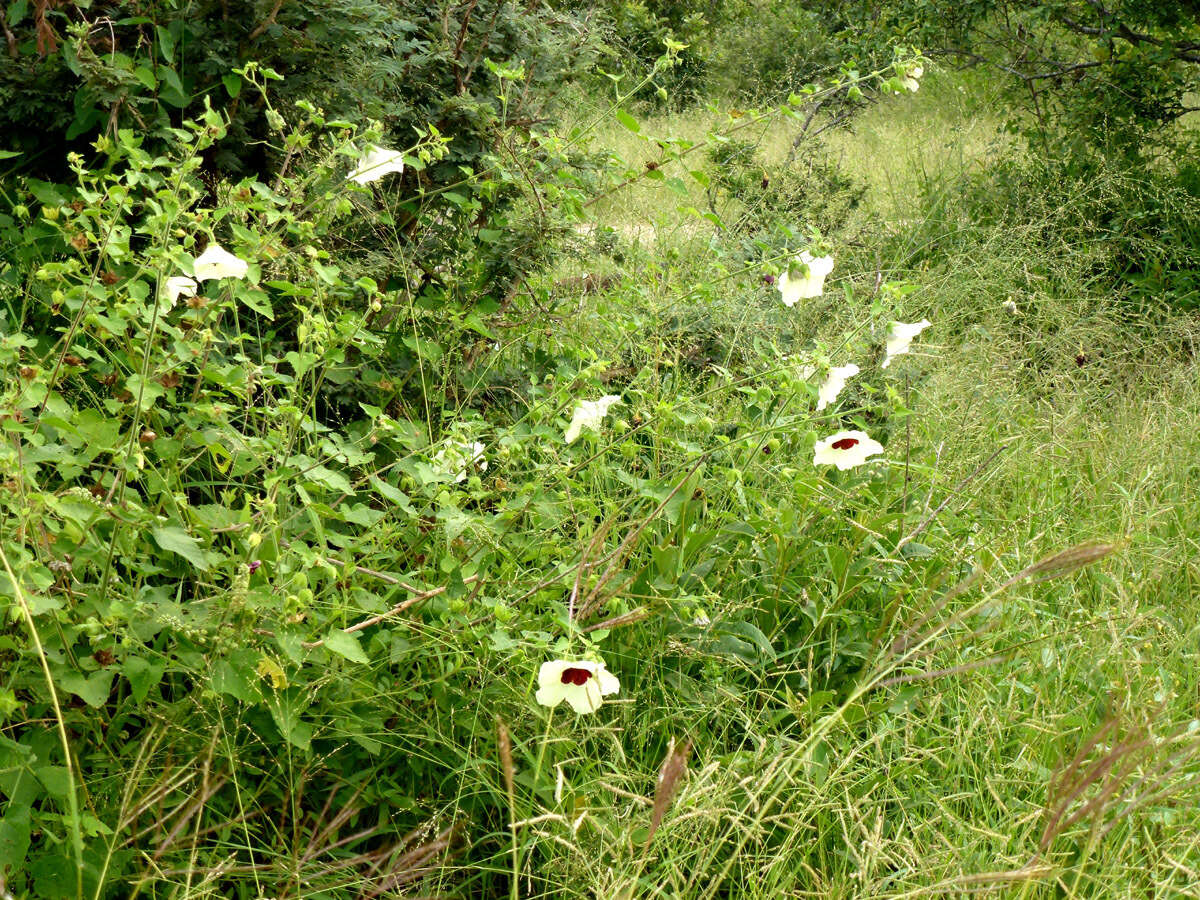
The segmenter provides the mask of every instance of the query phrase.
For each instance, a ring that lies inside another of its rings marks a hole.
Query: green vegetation
[[[1011,92],[1004,3],[963,4],[956,18],[920,3],[888,3],[866,29],[850,4],[504,4],[260,3],[241,19],[215,5],[155,1],[110,24],[125,50],[93,47],[107,4],[9,4],[3,92],[47,67],[47,140],[6,128],[0,218],[0,898],[695,897],[1194,897],[1200,878],[1200,506],[1196,225],[1200,218],[1191,123],[1090,81],[1030,110]],[[1067,67],[1094,41],[1113,48],[1085,78],[1138,62],[1147,96],[1193,89],[1192,21],[1128,2],[1088,33],[1096,4],[1026,4],[1023,34],[1045,34]],[[1129,140],[1100,140],[1079,116],[1107,105]],[[952,68],[975,39],[999,67]],[[903,353],[893,323],[931,322]],[[339,57],[361,60],[325,83],[319,75]],[[874,440],[883,448],[862,466],[847,461]],[[372,92],[390,66],[410,80]],[[742,57],[764,90],[735,77]],[[853,362],[839,392],[826,376]]]

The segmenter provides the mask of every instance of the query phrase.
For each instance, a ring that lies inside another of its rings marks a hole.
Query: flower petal
[[[363,185],[379,179],[392,172],[402,173],[404,168],[403,153],[374,145],[367,149],[356,168],[348,175],[348,179]]]
[[[214,242],[210,244],[202,254],[195,259],[193,266],[195,278],[200,281],[229,277],[238,278],[244,278],[249,270],[247,262],[226,251]]]
[[[831,368],[825,381],[819,390],[817,411],[821,411],[836,399],[844,387],[848,378],[858,374],[860,370],[856,364],[851,363],[843,366]]]
[[[198,286],[196,281],[192,278],[187,276],[174,276],[166,279],[163,289],[163,293],[171,307],[182,297],[194,297]]]
[[[618,693],[620,689],[619,680],[602,665],[595,673],[601,696],[606,696]]]
[[[602,693],[596,678],[592,677],[583,686],[567,685],[568,690],[565,696],[567,702],[577,714],[587,714],[595,712],[602,703]]]
[[[817,442],[814,447],[813,465],[834,465],[840,470],[844,471],[858,466],[868,461],[869,457],[883,452],[884,448],[864,432],[853,430],[839,432]]]
[[[886,337],[885,356],[881,368],[888,368],[893,357],[909,352],[912,340],[933,323],[927,319],[923,319],[919,322],[915,323],[892,322]]]
[[[833,256],[813,257],[809,251],[803,251],[780,277],[777,284],[783,303],[791,308],[799,299],[819,297],[823,292],[824,279],[831,273],[834,266]],[[798,274],[794,277],[791,271],[791,267],[797,267],[808,274]]]
[[[618,395],[606,395],[595,401],[582,400],[574,411],[572,419],[564,436],[567,444],[573,443],[580,435],[584,429],[598,431],[602,421],[607,414],[611,406],[622,402],[622,398]]]
[[[535,701],[541,705],[553,708],[560,704],[563,700],[567,698],[567,691],[574,686],[557,683],[557,684],[540,687],[535,695]]]

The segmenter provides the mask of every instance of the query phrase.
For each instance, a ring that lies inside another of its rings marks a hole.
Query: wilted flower
[[[792,264],[800,267],[803,274],[798,277],[793,277],[790,268],[781,275],[777,286],[784,304],[790,308],[800,299],[819,297],[822,293],[824,280],[831,272],[834,266],[834,260],[831,255],[815,258],[807,251],[803,251]]]
[[[538,672],[538,690],[534,698],[539,704],[553,708],[565,700],[577,714],[592,713],[603,703],[603,697],[617,693],[620,687],[618,679],[607,670],[603,662],[556,660],[543,663]]]
[[[451,441],[448,446],[441,448],[433,458],[433,462],[443,469],[453,474],[456,483],[460,483],[466,480],[471,466],[477,466],[482,470],[486,470],[488,465],[484,453],[484,444],[476,442]]]
[[[893,357],[908,353],[912,340],[932,323],[928,320],[923,318],[920,322],[912,323],[892,322],[886,337],[885,358],[881,367],[885,368],[889,366]]]
[[[1013,299],[1010,297],[1002,303],[1002,308],[1011,315],[1019,315],[1017,305]]]
[[[360,160],[358,166],[348,175],[348,179],[362,185],[376,180],[392,172],[402,173],[404,168],[403,154],[398,151],[390,150],[373,144],[367,150]]]
[[[831,368],[825,381],[819,390],[817,411],[822,410],[835,401],[849,378],[859,373],[860,369],[856,364],[851,363],[846,365]]]
[[[918,79],[922,77],[923,73],[923,66],[918,64],[909,69],[906,74],[902,77],[901,82],[904,88],[909,91],[914,93],[919,90],[919,83]]]
[[[196,258],[193,267],[196,280],[201,281],[230,277],[235,278],[244,278],[248,270],[248,263],[226,251],[214,242],[208,246],[200,256]]]
[[[855,430],[839,432],[815,443],[813,465],[835,465],[840,470],[844,471],[858,466],[868,461],[869,457],[883,452],[884,447],[863,432]]]
[[[611,406],[621,402],[621,397],[617,395],[607,395],[596,401],[581,401],[575,410],[571,421],[565,435],[566,444],[571,444],[579,437],[583,429],[598,430],[603,419]]]
[[[250,575],[253,574],[260,568],[262,564],[261,560],[253,560],[246,564]]]
[[[194,297],[197,289],[197,283],[193,278],[186,276],[174,276],[166,279],[163,292],[169,305],[173,307],[180,297]]]

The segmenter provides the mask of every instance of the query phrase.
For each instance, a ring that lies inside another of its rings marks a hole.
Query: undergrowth
[[[188,176],[224,125],[213,115],[177,136],[175,156],[150,156],[128,132],[109,145],[103,172],[78,167],[75,194],[30,181],[23,223],[7,223],[25,255],[3,272],[3,583],[9,618],[0,640],[0,888],[16,897],[897,897],[993,890],[1024,896],[1182,896],[1197,885],[1196,514],[1194,323],[1175,311],[1148,313],[1100,279],[1091,246],[1049,241],[1054,217],[1015,226],[972,214],[962,180],[1008,144],[967,82],[949,79],[880,103],[848,134],[820,131],[818,116],[720,110],[642,120],[597,109],[613,190],[594,196],[564,177],[557,264],[488,296],[480,271],[382,274],[344,238],[370,216],[402,247],[395,197],[343,184],[369,134],[309,117],[304,174],[269,187],[249,179],[209,206]],[[556,659],[607,666],[621,689],[585,716],[536,702],[539,666]],[[168,303],[164,283],[220,242],[250,266]],[[785,309],[778,290],[801,250],[836,258],[822,294]],[[874,462],[841,470],[813,464],[818,441],[851,430],[884,445]],[[933,321],[905,355],[884,356],[893,321]],[[828,368],[854,362],[861,368],[829,407],[815,408]],[[926,154],[937,119],[961,122],[973,139]],[[412,169],[441,158],[442,137],[431,131],[403,153]],[[551,166],[584,132],[541,136]],[[601,397],[606,411],[570,439],[571,422]],[[540,215],[536,188],[512,217]]]

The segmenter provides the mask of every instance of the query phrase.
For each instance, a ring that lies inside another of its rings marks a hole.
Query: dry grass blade
[[[498,751],[500,756],[501,768],[507,794],[509,799],[510,807],[513,805],[515,796],[515,768],[513,763],[511,739],[506,725],[498,715],[496,721]]]
[[[1149,712],[1145,723],[1134,726],[1122,734],[1120,715],[1113,715],[1083,741],[1072,759],[1062,766],[1048,787],[1045,825],[1039,843],[1040,852],[1047,852],[1056,837],[1077,823],[1090,818],[1099,826],[1102,818],[1109,818],[1099,833],[1106,834],[1120,821],[1137,809],[1196,785],[1198,775],[1186,771],[1187,764],[1196,762],[1197,740],[1183,727],[1165,738],[1155,737],[1151,724],[1164,711],[1160,708]],[[1159,751],[1183,740],[1185,746],[1161,759]]]
[[[582,630],[586,633],[607,628],[614,628],[636,623],[647,618],[651,614],[645,607],[640,607],[627,613],[591,625]]]
[[[677,792],[687,768],[687,764],[692,745],[690,740],[685,740],[682,745],[675,745],[673,740],[666,759],[661,767],[655,793],[650,825],[643,849],[648,849],[659,826],[666,812],[670,807]]]
[[[1004,589],[1028,578],[1032,578],[1039,582],[1063,576],[1103,559],[1115,552],[1118,548],[1116,544],[1098,541],[1092,541],[1076,545],[1043,558],[1022,570],[1001,585],[1000,590]]]

